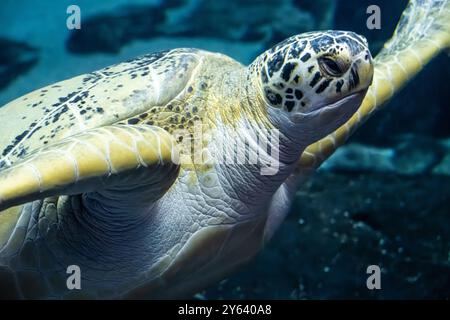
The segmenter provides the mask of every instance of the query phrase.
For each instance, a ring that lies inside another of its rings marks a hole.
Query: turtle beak
[[[363,100],[367,92],[368,88],[351,94],[340,99],[330,104],[316,108],[312,111],[307,113],[297,113],[293,115],[292,120],[302,126],[303,131],[309,136],[312,141],[309,143],[313,143],[316,141],[321,139],[341,126],[350,119],[351,116],[357,111]]]

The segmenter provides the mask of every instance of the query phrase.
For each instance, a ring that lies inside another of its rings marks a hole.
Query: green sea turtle
[[[0,143],[0,293],[3,298],[169,298],[186,296],[223,277],[256,254],[277,228],[288,211],[296,187],[337,148],[360,123],[367,118],[437,53],[449,45],[449,3],[445,1],[411,1],[392,38],[373,62],[364,38],[351,32],[337,31],[312,32],[291,37],[262,54],[248,68],[221,54],[192,49],[177,49],[148,55],[51,85],[14,100],[0,109],[1,136]],[[72,288],[67,281],[73,270],[81,273],[80,288]]]

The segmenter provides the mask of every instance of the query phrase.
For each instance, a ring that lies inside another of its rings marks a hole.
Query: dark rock
[[[187,17],[175,26],[167,27],[168,33],[175,36],[184,35],[199,37],[211,37],[239,41],[260,41],[264,50],[285,39],[290,36],[322,27],[329,28],[332,24],[332,17],[334,10],[334,1],[327,0],[317,1],[305,1],[301,6],[298,2],[288,0],[282,1],[277,0],[257,1],[206,1],[199,1],[197,6],[193,9]],[[321,16],[315,16],[314,12],[321,12]]]
[[[444,151],[436,140],[421,136],[409,134],[398,138],[398,142],[395,148],[395,154],[393,158],[393,162],[399,174],[410,174],[408,175],[420,174],[428,172],[435,166],[444,155]]]
[[[165,13],[154,6],[129,6],[120,8],[117,12],[106,13],[91,17],[82,21],[81,29],[72,30],[66,44],[67,49],[71,52],[82,54],[98,52],[117,53],[125,45],[137,39],[146,39],[158,36],[158,31],[157,26],[161,24],[165,19]]]
[[[393,148],[383,148],[364,145],[357,143],[350,143],[341,147],[326,161],[325,161],[321,167],[322,170],[340,171],[349,172],[395,172],[396,168],[394,164],[393,158],[395,154]]]
[[[81,30],[73,30],[66,42],[66,46],[69,51],[75,53],[87,53],[101,52],[116,53],[125,45],[137,39],[148,39],[158,37],[184,37],[213,38],[245,42],[261,42],[262,49],[266,49],[292,35],[316,29],[331,28],[334,9],[334,0],[322,0],[318,2],[310,0],[300,3],[288,0],[282,1],[277,0],[257,1],[217,1],[201,0],[196,2],[180,1],[163,2],[159,5],[132,7],[123,7],[115,11],[85,18],[82,22]]]
[[[446,175],[450,176],[450,153],[443,157],[442,160],[434,167],[433,172],[433,173],[441,175]]]
[[[445,150],[445,154],[440,160],[438,164],[434,167],[432,171],[434,174],[441,175],[445,175],[450,176],[450,139],[448,139],[441,142],[441,147]]]
[[[399,299],[448,298],[450,290],[450,218],[447,211],[450,206],[450,177],[428,175],[418,176],[400,176],[393,174],[368,173],[364,174],[338,174],[319,172],[299,191],[292,211],[265,250],[239,273],[203,292],[204,297],[209,299],[220,298],[231,299],[240,298],[255,299],[262,298],[303,299],[352,298]],[[368,290],[366,286],[366,268],[374,263],[382,269],[381,290]]]
[[[7,86],[19,76],[26,73],[38,62],[38,50],[25,43],[4,38],[0,38],[0,89],[1,89]]]
[[[320,168],[324,170],[350,172],[387,172],[408,175],[414,175],[430,173],[441,161],[450,147],[446,147],[443,142],[424,136],[410,134],[392,137],[390,147],[381,147],[365,145],[358,143],[349,143],[339,148]]]

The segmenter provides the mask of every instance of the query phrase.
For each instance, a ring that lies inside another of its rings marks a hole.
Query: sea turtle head
[[[259,94],[267,106],[271,118],[275,118],[279,125],[287,124],[291,128],[300,128],[303,137],[308,137],[306,142],[311,143],[330,133],[347,121],[360,105],[372,81],[373,73],[373,63],[366,39],[352,32],[336,31],[322,31],[306,33],[289,38],[260,55],[250,67],[251,72],[256,75]]]

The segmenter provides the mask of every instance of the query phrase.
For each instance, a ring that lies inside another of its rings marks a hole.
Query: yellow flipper
[[[410,0],[409,4],[402,16],[392,37],[376,57],[373,83],[370,88],[358,111],[342,126],[332,133],[321,140],[309,146],[302,155],[299,162],[298,173],[307,173],[318,167],[341,145],[347,140],[350,135],[412,78],[436,55],[442,50],[450,47],[450,0]]]
[[[94,129],[72,136],[57,143],[39,149],[11,167],[0,172],[0,212],[12,206],[54,195],[70,195],[91,192],[95,192],[97,198],[111,199],[115,204],[120,204],[122,199],[129,205],[141,205],[149,204],[163,195],[171,185],[177,176],[179,168],[177,155],[171,135],[162,129],[150,126],[136,126],[116,125]]]

